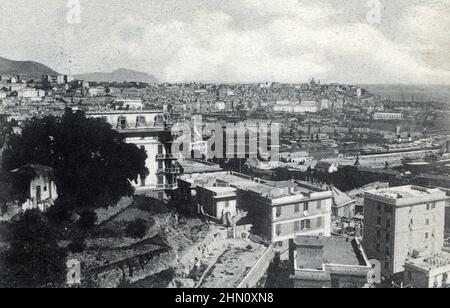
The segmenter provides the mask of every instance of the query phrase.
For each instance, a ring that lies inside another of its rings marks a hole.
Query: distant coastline
[[[428,102],[431,101],[442,102],[450,104],[450,85],[403,85],[375,84],[371,85],[369,84],[365,84],[360,86],[368,90],[373,94],[378,95],[384,98],[396,101],[406,101],[404,102],[412,101],[414,96],[414,101]]]

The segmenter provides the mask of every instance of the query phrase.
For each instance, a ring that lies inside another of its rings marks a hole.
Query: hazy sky
[[[214,0],[81,0],[81,24],[67,23],[68,0],[0,0],[0,56],[18,60],[34,60],[46,64],[60,72],[72,74],[96,71],[110,71],[121,67],[152,73],[162,81],[194,81],[253,82],[266,81],[294,82],[305,81],[313,76],[327,82],[375,83],[435,83],[450,84],[450,0],[381,0],[381,23],[370,23],[366,17],[371,9],[368,4],[377,0]]]

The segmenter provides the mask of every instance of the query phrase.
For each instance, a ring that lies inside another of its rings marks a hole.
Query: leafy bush
[[[136,219],[136,220],[129,222],[126,231],[127,236],[128,236],[135,239],[140,239],[144,238],[148,230],[148,226],[146,221],[142,219]]]
[[[78,222],[79,227],[82,229],[91,229],[94,227],[97,220],[97,215],[95,212],[91,211],[83,211],[85,212],[81,213],[80,218]]]
[[[68,247],[69,251],[73,253],[81,253],[85,250],[87,246],[84,239],[82,238],[78,238],[68,245]]]

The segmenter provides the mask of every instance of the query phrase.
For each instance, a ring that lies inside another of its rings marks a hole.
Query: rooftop
[[[89,116],[100,115],[119,114],[119,115],[124,114],[155,114],[155,113],[159,114],[163,114],[165,112],[162,110],[157,110],[143,109],[141,110],[113,110],[95,111],[91,111],[87,112],[88,117]]]
[[[184,170],[184,174],[205,173],[218,172],[223,171],[218,164],[215,164],[207,162],[194,160],[181,160],[183,161],[179,161]]]
[[[311,187],[303,183],[290,181],[284,181],[274,182],[266,181],[256,178],[252,178],[249,176],[233,172],[220,171],[220,172],[188,174],[183,175],[180,179],[189,183],[194,186],[210,187],[223,186],[230,186],[239,189],[252,192],[267,198],[278,199],[287,198],[293,196],[309,197],[309,194],[316,192],[324,192],[313,186]]]
[[[449,267],[450,269],[450,253],[448,253],[443,251],[439,254],[431,257],[424,257],[410,258],[405,262],[409,265],[411,265],[424,271],[430,271],[443,268],[445,267]]]
[[[401,186],[384,189],[372,190],[367,193],[390,199],[413,199],[423,197],[425,197],[436,194],[442,194],[443,192],[439,189],[433,189],[416,186],[406,186]]]
[[[359,245],[356,240],[352,240],[342,237],[326,237],[302,236],[300,237],[296,237],[293,241],[294,246],[297,253],[296,259],[297,269],[301,269],[322,270],[324,264],[365,266],[367,265]]]

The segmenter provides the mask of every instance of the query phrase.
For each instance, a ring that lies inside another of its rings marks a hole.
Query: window
[[[279,248],[283,247],[283,241],[280,241],[277,243],[278,247],[281,247]]]
[[[47,192],[48,189],[47,186],[44,186],[43,189],[44,192]]]
[[[426,219],[426,224],[427,226],[430,225],[430,220],[428,219]]]
[[[431,207],[429,203],[426,204],[426,209],[429,210],[430,210]]]
[[[379,230],[377,230],[377,238],[380,239],[381,237],[381,231]]]
[[[381,226],[381,217],[377,217],[377,225]]]
[[[408,280],[411,281],[412,279],[412,272],[408,271]]]
[[[303,206],[304,212],[310,211],[309,210],[309,203],[307,202],[305,202]]]
[[[280,217],[282,214],[282,208],[281,207],[277,207],[276,214],[277,217]]]
[[[300,223],[301,222],[298,221],[294,222],[294,231],[297,232],[295,231],[300,231]]]
[[[381,211],[381,206],[379,203],[377,206],[377,210],[380,211]]]
[[[322,217],[318,217],[317,220],[317,228],[321,228],[323,224],[323,218]]]
[[[295,204],[295,205],[294,209],[295,213],[299,213],[300,211],[300,204]]]
[[[308,220],[305,220],[301,221],[301,229],[304,230],[309,230],[311,227],[311,222],[308,218]]]
[[[389,242],[390,240],[390,234],[388,233],[386,233],[386,242]]]
[[[378,242],[376,245],[376,251],[379,252],[380,252],[380,245]]]
[[[429,233],[427,233],[429,232],[425,233],[425,239],[429,239]]]
[[[276,232],[277,236],[281,235],[281,225],[279,224],[277,225],[276,226]]]
[[[127,127],[127,121],[126,117],[122,116],[121,115],[118,119],[118,128],[122,129],[126,129]]]
[[[387,246],[386,249],[386,251],[385,252],[387,256],[390,256],[390,250]]]
[[[36,197],[37,203],[41,203],[42,199],[41,190],[41,186],[37,186],[36,189]]]
[[[317,209],[320,210],[322,209],[322,200],[319,200],[317,203]]]
[[[387,219],[386,222],[386,227],[389,228],[391,227],[391,223],[390,219]]]
[[[145,126],[146,124],[146,117],[144,116],[138,116],[136,122],[136,127]]]
[[[432,209],[436,209],[436,203],[432,203]]]

